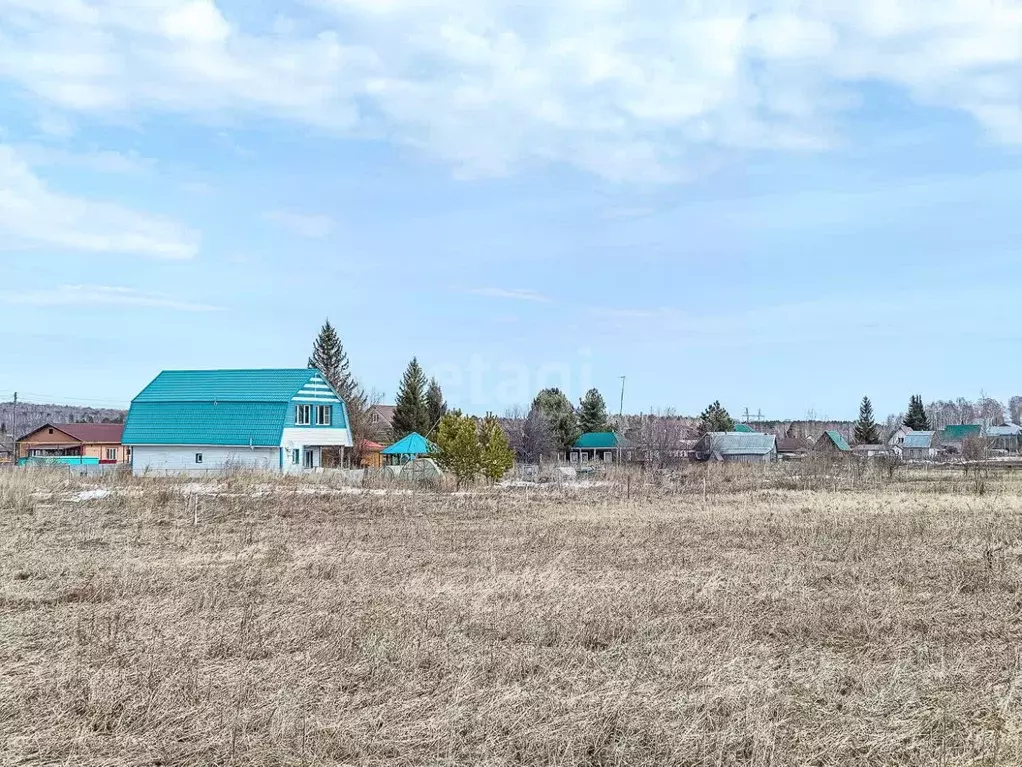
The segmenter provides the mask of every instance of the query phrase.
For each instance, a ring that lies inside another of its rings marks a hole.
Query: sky
[[[864,394],[880,415],[903,410],[912,392],[933,399],[1022,394],[1018,287],[1022,276],[1022,0],[718,0],[277,0],[0,0],[0,397],[122,407],[162,369],[303,366],[324,318],[335,324],[362,385],[392,400],[402,371],[413,355],[440,381],[451,404],[476,413],[527,404],[540,387],[561,386],[574,400],[596,385],[612,407],[634,413],[669,407],[693,415],[717,398],[736,415],[746,408],[770,418],[853,418]]]

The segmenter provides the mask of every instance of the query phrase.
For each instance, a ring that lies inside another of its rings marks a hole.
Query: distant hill
[[[47,423],[73,423],[78,422],[101,423],[122,423],[126,415],[126,411],[117,409],[84,407],[75,405],[42,404],[19,402],[17,406],[17,435],[19,439],[28,433]],[[9,435],[14,430],[14,402],[1,402],[0,407],[0,434]]]

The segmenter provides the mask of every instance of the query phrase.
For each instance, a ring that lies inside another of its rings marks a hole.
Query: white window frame
[[[316,405],[316,426],[332,426],[332,405]]]
[[[117,448],[106,448],[106,461],[117,461]]]
[[[195,453],[195,463],[198,464],[202,464],[203,462],[203,453],[199,452]]]
[[[296,426],[307,426],[311,425],[312,410],[312,406],[308,404],[298,404],[296,408],[295,422]]]
[[[292,465],[300,465],[301,463],[302,450],[297,448],[292,450]]]

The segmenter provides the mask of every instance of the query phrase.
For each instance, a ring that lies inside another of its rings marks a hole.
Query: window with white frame
[[[328,405],[316,405],[316,424],[320,426],[330,426],[332,417],[332,406]]]
[[[295,422],[297,426],[306,426],[311,424],[311,405],[296,405],[296,417]]]
[[[299,465],[301,461],[301,449],[292,449],[292,463],[295,465]]]
[[[200,452],[195,454],[195,463],[198,464],[202,464],[203,462],[203,454]]]
[[[117,448],[106,448],[106,461],[116,461],[117,457]]]

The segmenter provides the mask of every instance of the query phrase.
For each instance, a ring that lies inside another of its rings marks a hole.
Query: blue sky
[[[878,415],[900,410],[914,391],[929,399],[1020,394],[1018,299],[1022,229],[1022,4],[1016,0],[865,0],[846,10],[834,4],[753,0],[719,3],[601,0],[549,3],[496,0],[297,0],[271,3],[230,0],[0,0],[0,349],[0,397],[123,405],[162,368],[300,366],[324,317],[339,329],[357,375],[390,398],[412,354],[439,377],[451,402],[475,413],[526,403],[541,385],[562,385],[574,399],[594,384],[614,403],[626,374],[626,411],[672,406],[693,414],[717,397],[734,412],[759,409],[769,417],[853,417],[862,394],[872,396]]]

